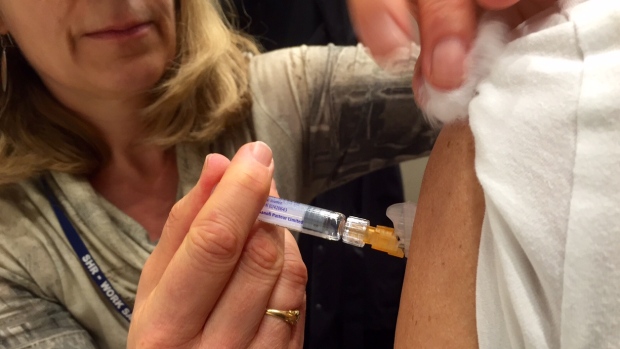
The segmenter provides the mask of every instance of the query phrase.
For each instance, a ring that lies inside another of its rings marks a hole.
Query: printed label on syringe
[[[293,231],[304,233],[335,241],[339,240],[344,226],[345,218],[341,213],[334,212],[294,202],[272,197],[269,197],[265,205],[258,216],[258,220],[283,227]]]
[[[265,205],[259,215],[258,219],[264,222],[284,227],[294,231],[302,231],[304,213],[308,210],[309,206],[307,205],[271,197],[269,197]]]
[[[261,211],[260,214],[263,217],[271,217],[271,218],[283,221],[291,222],[297,224],[299,224],[303,226],[303,220],[300,220],[294,217],[286,216],[278,213],[266,211]]]

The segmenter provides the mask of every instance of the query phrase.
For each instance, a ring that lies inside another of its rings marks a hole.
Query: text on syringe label
[[[272,224],[282,226],[295,231],[301,231],[304,222],[303,217],[310,206],[306,205],[277,199],[278,198],[269,197],[263,209],[259,215],[259,220]]]

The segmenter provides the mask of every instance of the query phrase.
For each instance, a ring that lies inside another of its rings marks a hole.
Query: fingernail
[[[464,80],[466,75],[465,66],[465,61],[467,53],[467,49],[462,40],[453,37],[445,39],[437,44],[433,52],[430,70],[430,76],[433,84],[440,88],[452,89],[460,86]]]
[[[258,141],[253,144],[252,153],[253,156],[257,161],[265,166],[270,166],[272,159],[272,151],[265,143]]]
[[[412,31],[411,36],[412,40],[415,44],[420,45],[421,42],[419,25],[415,18],[411,15],[409,17],[411,24]]]
[[[208,167],[209,158],[210,158],[212,154],[208,154],[210,155],[207,155],[204,162],[203,167],[201,171],[201,175],[203,175],[206,171]]]
[[[412,42],[411,44],[403,47],[396,48],[387,54],[381,56],[377,55],[374,58],[375,62],[384,70],[389,73],[393,73],[394,74],[403,72],[403,70],[411,70],[412,60],[418,55],[414,55],[414,52],[418,52],[419,50],[415,50],[418,46]]]
[[[271,185],[270,189],[271,195],[275,195],[278,196],[278,192],[276,184],[274,179],[272,179],[271,184]]]
[[[370,48],[373,57],[378,64],[384,68],[388,67],[396,61],[400,61],[404,58],[409,58],[411,54],[411,47],[414,39],[411,24],[408,20],[409,16],[404,16],[405,19],[393,17],[389,12],[375,14],[373,30],[369,30],[364,27],[360,28],[364,44]]]

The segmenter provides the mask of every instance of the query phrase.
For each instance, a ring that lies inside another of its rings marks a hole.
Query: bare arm
[[[475,301],[475,287],[478,252],[482,222],[485,207],[483,194],[474,171],[474,142],[468,123],[447,125],[441,132],[429,159],[423,180],[412,237],[397,325],[395,348],[477,348]]]

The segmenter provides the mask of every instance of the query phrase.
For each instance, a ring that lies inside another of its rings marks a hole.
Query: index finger
[[[145,296],[150,294],[159,281],[165,270],[184,239],[194,219],[209,198],[212,191],[221,179],[230,162],[225,156],[217,154],[210,154],[205,160],[203,169],[198,181],[188,194],[174,205],[165,224],[162,234],[153,252],[146,262],[141,274],[136,301],[136,307],[140,304]]]
[[[262,141],[242,146],[235,156],[214,192],[194,220],[189,232],[150,297],[158,301],[151,302],[148,316],[152,319],[162,319],[153,321],[153,326],[158,326],[157,321],[165,322],[167,329],[172,324],[178,324],[175,335],[181,341],[186,341],[201,332],[207,317],[218,300],[236,265],[248,234],[267,198],[274,168],[271,150]]]

